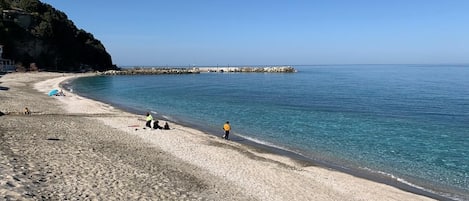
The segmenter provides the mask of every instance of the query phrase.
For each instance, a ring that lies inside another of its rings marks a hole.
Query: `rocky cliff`
[[[3,45],[3,58],[14,60],[17,66],[22,66],[27,69],[34,64],[40,69],[51,71],[107,70],[116,68],[112,63],[111,57],[103,45],[99,40],[95,39],[93,35],[83,30],[76,27],[73,22],[69,20],[66,14],[57,10],[50,5],[41,2],[37,0],[0,0],[0,45]]]

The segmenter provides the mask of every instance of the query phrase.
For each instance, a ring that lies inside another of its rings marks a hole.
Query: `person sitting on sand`
[[[163,128],[165,130],[170,130],[170,129],[169,125],[166,121]]]
[[[153,119],[152,115],[148,112],[146,114],[146,127],[152,128],[151,127],[151,123]]]
[[[65,96],[64,92],[62,91],[64,90],[60,90],[56,95],[57,96]]]
[[[159,126],[159,121],[157,120],[155,120],[153,125],[153,129],[161,129],[164,127]]]
[[[31,113],[29,109],[27,108],[29,107],[25,107],[24,110],[24,114],[26,115],[30,115]]]

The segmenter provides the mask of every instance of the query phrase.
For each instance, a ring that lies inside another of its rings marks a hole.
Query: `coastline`
[[[115,179],[108,182],[112,184],[96,184],[82,172],[85,176],[82,188],[92,198],[98,199],[113,196],[119,200],[119,188],[122,193],[131,190],[124,184],[142,177],[151,178],[144,181],[149,183],[167,181],[166,185],[175,189],[162,188],[163,195],[168,191],[167,199],[182,199],[200,198],[206,200],[226,199],[231,200],[432,200],[430,198],[401,190],[395,187],[365,179],[324,167],[322,165],[316,166],[287,157],[236,142],[226,141],[202,131],[169,122],[174,129],[167,131],[142,129],[144,122],[140,120],[143,116],[125,112],[110,105],[92,100],[67,92],[65,97],[48,97],[47,92],[53,88],[58,88],[61,82],[74,78],[77,74],[32,73],[22,74],[16,73],[6,75],[0,78],[0,85],[10,89],[0,92],[2,99],[11,100],[6,102],[5,106],[30,105],[31,101],[38,99],[30,108],[33,112],[32,116],[16,115],[3,115],[0,128],[9,131],[7,135],[13,139],[17,137],[17,133],[42,135],[46,137],[53,133],[60,136],[57,141],[51,140],[54,136],[45,138],[47,143],[58,142],[71,143],[79,152],[67,152],[64,157],[76,158],[79,168],[91,170],[111,166],[111,172],[119,172],[123,167],[139,169],[147,166],[133,178]],[[90,150],[83,149],[82,142],[66,140],[69,133],[79,139],[88,138],[92,141],[106,135],[106,140],[99,147],[105,147],[108,152],[96,148]],[[43,190],[34,194],[38,196],[43,192],[48,192],[54,198],[76,197],[77,191],[55,193],[57,186],[47,183]],[[0,179],[2,186],[24,178],[18,178],[15,167],[10,168],[11,158],[3,158],[4,161],[8,161],[5,169],[13,169],[8,175]],[[68,168],[70,175],[56,174],[52,170],[51,179],[60,178],[64,180],[62,189],[80,182],[74,181],[66,177],[76,177],[73,167]],[[90,156],[107,155],[106,165],[97,159],[93,165],[80,158],[84,151]],[[53,122],[67,125],[64,131],[67,135],[63,136],[54,132],[55,128],[41,127],[45,124],[50,126]],[[1,187],[0,196],[11,195],[27,197],[25,193],[14,191]],[[158,174],[172,172],[175,168],[183,177],[179,178],[178,174],[170,173],[174,177],[152,178]],[[24,128],[17,126],[27,118],[31,118],[40,125],[28,125]],[[20,160],[23,156],[9,144],[2,149],[2,153],[11,150]],[[161,188],[143,194],[148,198],[159,197]],[[39,126],[45,133],[39,134],[25,129],[32,126]],[[35,189],[33,181],[32,186],[16,184],[23,190]],[[66,162],[57,160],[49,157],[47,163],[61,164]],[[110,176],[106,171],[98,171],[97,178]],[[39,166],[35,161],[26,160],[25,163],[31,163],[33,167]],[[152,165],[164,163],[164,167],[153,169]],[[35,83],[35,88],[41,92],[33,91],[30,82]],[[155,154],[161,157],[153,158],[145,154]],[[19,93],[19,89],[30,89],[25,93]],[[129,141],[136,142],[130,145],[122,146]],[[117,152],[116,147],[127,148]],[[40,173],[48,168],[34,170]],[[38,147],[22,147],[26,149],[34,149]],[[118,156],[117,153],[131,155]],[[139,196],[138,192],[130,195]],[[17,106],[17,111],[23,106]],[[131,150],[135,152],[125,153]],[[83,122],[79,124],[73,122]]]

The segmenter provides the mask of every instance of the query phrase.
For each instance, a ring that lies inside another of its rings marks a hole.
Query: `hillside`
[[[17,66],[22,66],[28,69],[33,62],[38,66],[38,68],[50,71],[77,71],[89,69],[98,70],[103,70],[116,69],[112,64],[111,57],[103,45],[99,40],[95,39],[93,35],[83,30],[76,27],[73,22],[69,20],[66,14],[54,8],[50,5],[41,2],[37,0],[0,0],[0,45],[3,45],[3,58],[14,60]]]

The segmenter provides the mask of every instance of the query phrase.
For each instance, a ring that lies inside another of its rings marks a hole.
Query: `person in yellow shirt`
[[[146,127],[152,128],[151,127],[151,123],[153,119],[153,118],[151,114],[147,112],[146,115]]]
[[[228,140],[229,138],[229,133],[231,129],[231,127],[229,123],[229,121],[227,121],[223,126],[223,131],[224,129],[225,133],[223,136],[224,139]]]

